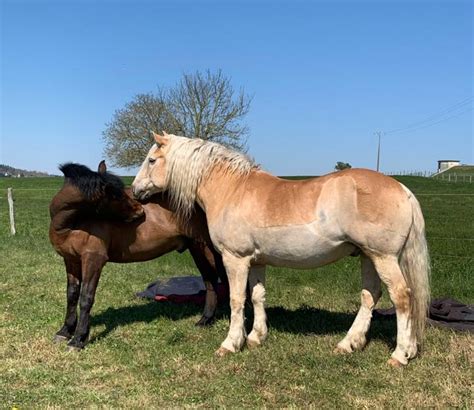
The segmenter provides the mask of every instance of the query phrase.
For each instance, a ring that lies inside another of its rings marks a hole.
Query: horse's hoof
[[[249,350],[253,350],[261,346],[261,343],[259,341],[251,339],[247,339],[246,343]]]
[[[336,346],[336,347],[333,351],[333,353],[341,355],[346,355],[352,353],[352,351],[340,346]]]
[[[66,350],[68,351],[66,352],[79,352],[83,349],[81,348],[76,346],[70,345],[68,345]]]
[[[214,317],[210,317],[202,316],[200,320],[199,321],[195,323],[195,326],[203,327],[212,325],[214,322]]]
[[[53,342],[56,343],[61,343],[69,340],[69,338],[65,336],[57,334],[53,337]]]
[[[229,354],[233,353],[233,352],[221,346],[215,353],[216,356],[219,357],[223,357]]]
[[[390,358],[387,362],[389,365],[395,368],[402,368],[404,366],[401,362],[394,358]]]

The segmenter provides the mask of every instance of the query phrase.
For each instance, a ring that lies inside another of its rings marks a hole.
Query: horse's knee
[[[230,305],[231,309],[241,309],[244,307],[245,299],[245,294],[243,295],[232,295],[230,298]]]
[[[262,303],[266,302],[265,301],[265,296],[266,292],[264,287],[262,283],[257,283],[253,288],[251,298],[253,304]]]
[[[372,293],[365,289],[364,288],[361,292],[361,305],[367,308],[372,310],[375,304],[374,295],[373,297]]]

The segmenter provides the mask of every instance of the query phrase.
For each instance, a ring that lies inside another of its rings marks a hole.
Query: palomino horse
[[[96,289],[103,267],[107,261],[124,263],[150,260],[174,250],[182,252],[188,248],[203,277],[207,290],[204,314],[197,324],[202,325],[210,324],[213,320],[217,304],[216,288],[218,277],[227,282],[221,257],[214,249],[209,237],[204,213],[198,208],[186,224],[180,223],[169,209],[168,199],[162,195],[156,195],[143,205],[132,199],[129,190],[125,190],[120,178],[107,172],[105,164],[102,160],[97,173],[80,164],[66,164],[59,167],[65,176],[64,186],[54,197],[50,205],[51,222],[49,235],[51,242],[56,250],[64,259],[67,275],[67,306],[64,324],[55,337],[55,341],[70,340],[69,349],[74,350],[83,348],[88,340],[90,311],[94,302]],[[80,315],[78,321],[76,312],[78,301],[80,306]]]
[[[244,155],[214,143],[166,134],[162,136],[154,134],[156,144],[151,148],[132,185],[134,196],[142,199],[165,189],[169,192],[173,206],[181,216],[188,217],[196,201],[205,210],[212,242],[222,255],[230,286],[231,325],[228,335],[216,353],[220,355],[240,350],[245,340],[244,319],[243,312],[248,279],[255,313],[253,328],[247,339],[248,347],[259,346],[267,336],[266,314],[264,308],[264,274],[266,265],[283,266],[294,268],[312,268],[331,263],[351,254],[361,254],[363,289],[361,293],[361,307],[348,333],[338,344],[336,350],[340,352],[350,352],[364,347],[373,309],[381,294],[381,280],[386,284],[397,315],[397,346],[388,363],[396,366],[406,363],[417,354],[417,344],[422,337],[429,298],[429,265],[423,218],[418,201],[408,189],[394,179],[369,170],[355,169],[332,173],[319,178],[297,181],[283,180],[262,171]]]

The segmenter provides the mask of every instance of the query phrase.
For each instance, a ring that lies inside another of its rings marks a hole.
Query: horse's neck
[[[73,229],[76,219],[78,212],[77,210],[64,210],[55,215],[52,219],[51,224],[52,228],[56,231],[60,231],[69,230]]]
[[[229,196],[235,194],[237,190],[242,189],[245,182],[253,172],[257,172],[257,170],[252,170],[249,175],[231,174],[224,172],[220,169],[216,168],[208,174],[208,176],[203,180],[198,188],[197,195],[197,201],[206,214],[212,214],[213,210],[219,209]]]
[[[61,231],[73,229],[77,219],[84,211],[85,205],[84,201],[77,197],[73,196],[62,190],[54,197],[50,205],[51,227],[56,231]],[[90,205],[91,209],[92,205]]]

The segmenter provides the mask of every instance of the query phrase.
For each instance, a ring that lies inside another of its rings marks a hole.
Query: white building
[[[455,166],[459,166],[460,165],[460,161],[458,160],[438,160],[438,169],[437,171],[438,173],[443,172]]]

